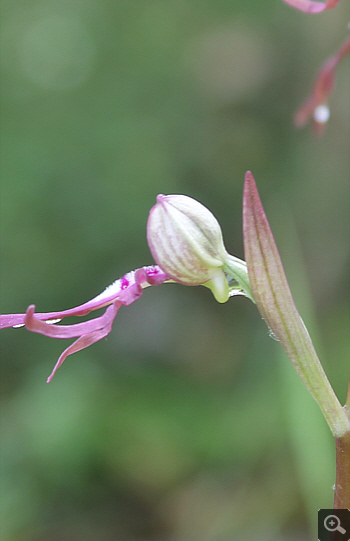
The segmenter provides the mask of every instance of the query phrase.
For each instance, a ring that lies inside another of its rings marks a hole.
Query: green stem
[[[228,253],[223,268],[224,272],[233,278],[237,282],[239,287],[244,293],[247,297],[255,303],[254,296],[253,296],[249,280],[247,266],[244,261],[229,254]]]

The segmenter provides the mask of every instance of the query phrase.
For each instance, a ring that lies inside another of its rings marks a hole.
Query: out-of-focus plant
[[[339,49],[338,51],[325,61],[318,73],[315,80],[311,94],[308,98],[298,109],[295,115],[294,120],[296,126],[301,128],[312,118],[314,130],[319,136],[323,133],[325,125],[328,121],[330,116],[330,111],[328,103],[330,95],[334,87],[335,69],[339,63],[346,55],[350,53],[350,38],[348,38]],[[325,10],[336,7],[340,0],[328,0],[324,3],[311,0],[283,0],[288,4],[293,7],[306,13],[319,13]]]
[[[335,73],[335,69],[339,63],[346,55],[350,53],[350,37],[344,43],[339,50],[324,63],[317,75],[314,83],[312,92],[309,97],[300,107],[295,114],[294,120],[296,127],[303,127],[311,118],[313,122],[314,131],[319,135],[323,133],[324,127],[330,117],[330,112],[328,104],[329,98],[334,86]]]

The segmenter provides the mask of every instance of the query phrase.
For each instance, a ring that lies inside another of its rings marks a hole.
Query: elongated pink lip
[[[47,381],[50,382],[57,370],[68,356],[89,346],[107,336],[111,331],[113,322],[121,306],[127,306],[136,301],[142,295],[144,287],[159,285],[170,279],[157,265],[140,268],[130,272],[107,288],[104,292],[87,302],[74,308],[62,311],[43,313],[35,313],[35,305],[30,305],[25,314],[8,314],[0,315],[0,328],[17,327],[24,326],[29,330],[49,337],[61,339],[78,338],[61,355]],[[55,323],[68,316],[82,316],[103,307],[107,307],[103,315],[83,322],[69,325],[56,325]]]

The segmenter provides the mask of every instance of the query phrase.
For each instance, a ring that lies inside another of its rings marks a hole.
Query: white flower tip
[[[324,105],[319,105],[314,111],[314,120],[319,123],[326,123],[329,119],[330,115],[330,111],[328,106]]]

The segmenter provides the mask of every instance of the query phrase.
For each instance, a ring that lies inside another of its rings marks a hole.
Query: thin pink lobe
[[[2,329],[24,325],[25,314],[2,314],[4,315],[0,315],[0,329]]]
[[[115,303],[106,310],[104,321],[105,324],[101,328],[97,328],[88,334],[80,336],[76,341],[67,348],[64,351],[60,356],[52,372],[48,378],[46,383],[50,383],[54,376],[57,370],[63,363],[66,358],[74,353],[86,348],[98,341],[106,337],[111,331],[113,322],[122,303],[115,301]]]
[[[111,312],[109,307],[103,315],[85,322],[69,325],[53,325],[37,319],[34,313],[35,309],[35,305],[30,305],[27,310],[25,321],[25,325],[28,330],[53,338],[66,339],[73,338],[88,334],[94,331],[103,329],[110,322]],[[121,304],[119,301],[119,307]]]
[[[325,10],[333,8],[338,4],[340,0],[328,0],[325,2],[321,2],[310,0],[284,0],[284,2],[297,9],[306,13],[314,14],[316,13],[320,13]]]

